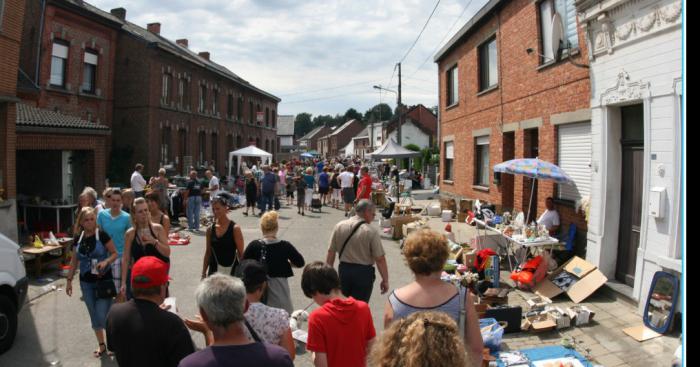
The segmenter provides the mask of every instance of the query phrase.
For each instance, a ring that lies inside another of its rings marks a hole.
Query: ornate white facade
[[[596,265],[611,279],[615,279],[619,241],[622,180],[621,125],[621,107],[637,104],[642,106],[644,126],[642,216],[636,260],[632,297],[640,302],[641,313],[653,275],[658,270],[680,272],[682,268],[680,244],[680,213],[682,132],[681,117],[682,51],[681,0],[624,0],[590,1],[578,1],[579,21],[585,30],[590,53],[593,156],[592,163],[592,188],[587,251],[587,259]],[[652,187],[665,189],[665,214],[661,217],[649,215],[650,195]]]

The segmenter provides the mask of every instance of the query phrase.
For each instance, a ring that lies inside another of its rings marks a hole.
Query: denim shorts
[[[82,296],[88,310],[93,330],[97,330],[104,329],[105,327],[107,315],[113,302],[112,298],[105,299],[96,297],[96,283],[80,281],[80,285]]]

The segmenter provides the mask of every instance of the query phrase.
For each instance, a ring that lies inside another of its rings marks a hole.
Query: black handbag
[[[110,279],[101,279],[97,280],[95,290],[97,298],[105,299],[114,298],[117,294],[116,287],[114,283],[113,279],[109,278]]]

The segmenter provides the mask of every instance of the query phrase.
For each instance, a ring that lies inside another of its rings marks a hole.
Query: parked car
[[[25,302],[27,297],[28,281],[21,249],[16,243],[0,233],[0,355],[11,348],[16,335],[18,322],[18,314]]]

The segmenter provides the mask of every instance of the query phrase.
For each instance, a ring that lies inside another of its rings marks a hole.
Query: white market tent
[[[371,160],[392,159],[411,158],[418,157],[422,153],[409,150],[397,144],[393,139],[389,139],[388,141],[381,146],[375,151],[370,154]]]
[[[253,144],[249,146],[229,153],[229,169],[228,176],[231,176],[234,156],[237,158],[237,168],[236,172],[240,174],[241,160],[242,157],[256,157],[261,159],[264,164],[271,164],[272,160],[272,154],[265,151],[254,146]]]

